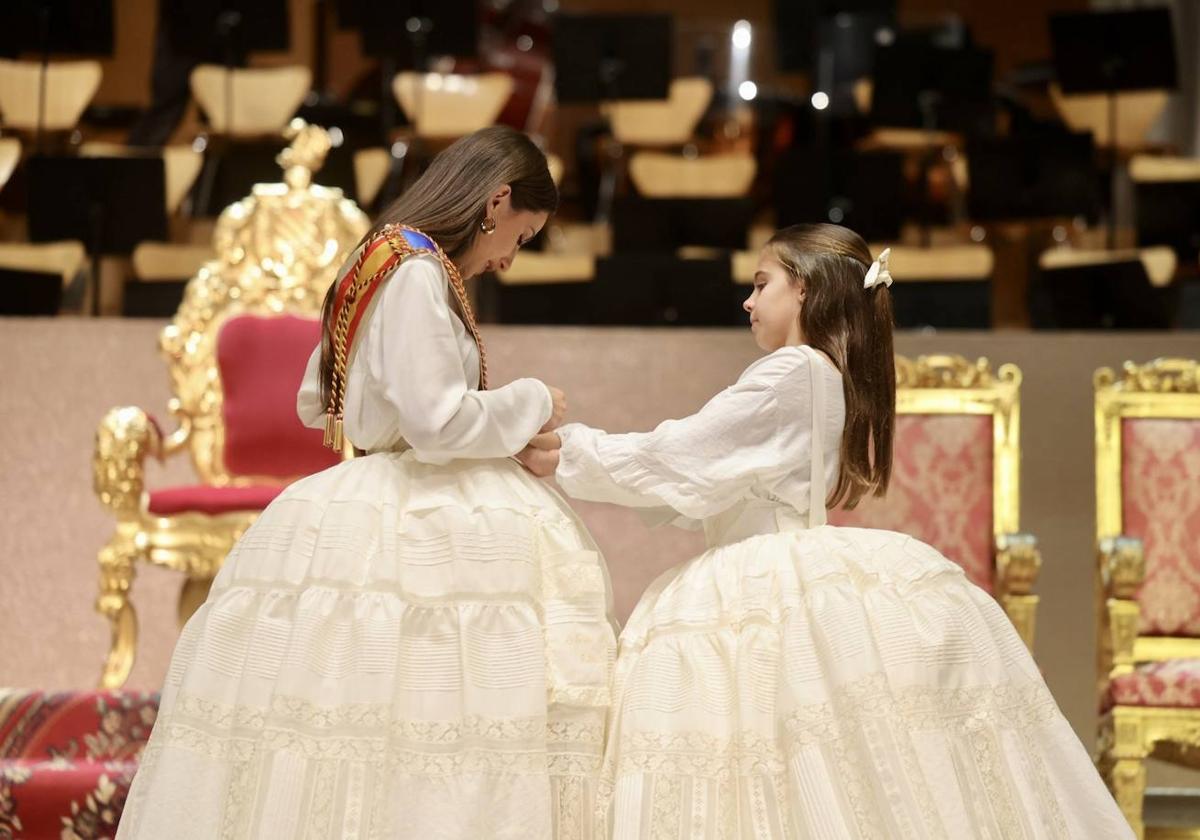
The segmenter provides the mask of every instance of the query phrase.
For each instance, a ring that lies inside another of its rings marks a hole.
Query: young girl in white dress
[[[886,255],[874,263],[862,238],[843,228],[827,225],[783,229],[764,249],[745,309],[764,356],[693,416],[665,422],[649,433],[612,435],[574,423],[541,437],[525,461],[547,475],[557,461],[556,480],[573,497],[639,507],[668,507],[680,518],[702,522],[709,550],[663,576],[648,589],[621,635],[599,814],[615,840],[739,838],[1008,840],[1129,838],[1133,836],[1002,609],[934,549],[899,533],[828,526],[825,509],[886,491],[891,466],[895,397],[891,307]]]
[[[558,198],[543,155],[526,136],[498,126],[462,139],[438,156],[353,253],[326,300],[323,343],[312,356],[296,403],[305,424],[327,428],[327,443],[341,448],[343,433],[361,456],[291,485],[268,507],[231,552],[204,603],[181,634],[163,691],[160,715],[134,782],[119,831],[120,840],[263,838],[466,840],[592,837],[592,814],[615,647],[605,571],[595,545],[564,502],[511,459],[535,434],[562,421],[563,394],[531,378],[486,391],[486,363],[461,278],[510,265],[518,248],[541,229]]]

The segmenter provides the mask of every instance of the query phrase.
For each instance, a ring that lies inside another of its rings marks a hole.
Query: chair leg
[[[178,622],[181,630],[193,614],[206,599],[213,581],[213,577],[188,577],[181,588],[177,610]]]
[[[1145,763],[1149,750],[1143,738],[1143,728],[1138,720],[1121,720],[1114,725],[1111,718],[1102,725],[1102,729],[1109,729],[1101,740],[1108,745],[1100,760],[1100,768],[1119,807],[1139,840],[1145,838],[1145,827],[1143,819],[1143,808],[1146,783],[1146,770]]]
[[[99,592],[95,605],[97,611],[109,621],[111,628],[111,642],[100,680],[100,687],[104,689],[119,689],[126,681],[133,666],[137,637],[137,624],[136,613],[128,598],[129,590],[135,574],[135,562],[141,553],[132,538],[119,531],[99,553],[100,579]]]

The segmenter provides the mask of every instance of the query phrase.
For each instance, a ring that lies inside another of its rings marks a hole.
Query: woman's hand
[[[561,390],[552,386],[546,385],[547,388],[550,393],[552,400],[552,413],[550,418],[542,428],[540,432],[549,432],[563,424],[567,410],[567,405],[565,393]]]
[[[534,437],[524,449],[514,457],[531,473],[540,478],[546,478],[554,475],[558,465],[561,446],[561,438],[553,432],[544,432]]]

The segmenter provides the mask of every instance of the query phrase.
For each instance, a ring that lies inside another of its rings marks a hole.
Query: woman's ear
[[[498,188],[494,193],[490,201],[490,205],[493,210],[499,208],[503,201],[511,196],[511,188],[507,183]]]

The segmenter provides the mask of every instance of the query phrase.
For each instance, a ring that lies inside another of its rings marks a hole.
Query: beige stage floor
[[[92,439],[97,422],[110,407],[137,404],[165,418],[168,392],[164,366],[155,352],[160,323],[110,320],[0,320],[0,665],[0,684],[57,688],[93,685],[108,642],[107,624],[91,609],[96,586],[96,552],[111,533],[111,520],[91,492]],[[1074,727],[1090,748],[1094,724],[1092,582],[1094,529],[1092,375],[1096,367],[1166,355],[1200,357],[1200,334],[1036,334],[1012,332],[898,336],[898,350],[907,354],[953,352],[1016,364],[1024,371],[1023,419],[1022,529],[1038,535],[1045,563],[1037,589],[1041,596],[1036,655],[1051,688]],[[534,328],[486,328],[493,382],[499,383],[524,375],[537,376],[568,391],[572,418],[615,430],[645,430],[664,418],[692,411],[732,380],[758,354],[748,334],[737,331]],[[604,549],[612,572],[619,618],[624,618],[649,580],[699,547],[694,533],[644,530],[632,513],[598,505],[578,506]],[[162,679],[176,632],[174,611],[178,580],[172,573],[143,567],[133,589],[142,627],[139,657],[128,685],[154,689]],[[155,484],[186,483],[191,477],[185,458],[153,472]],[[1182,774],[1154,772],[1151,783],[1187,783]]]

